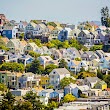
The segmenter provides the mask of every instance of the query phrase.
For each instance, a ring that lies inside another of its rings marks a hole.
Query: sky
[[[108,6],[110,10],[110,0],[0,0],[0,13],[1,13],[5,14],[8,19],[11,20],[16,20],[17,22],[21,20],[26,20],[28,21],[32,19],[42,19],[50,21],[58,21],[64,23],[70,23],[75,24],[79,22],[86,21],[91,21],[95,20],[96,21],[100,21],[100,9],[105,6]]]

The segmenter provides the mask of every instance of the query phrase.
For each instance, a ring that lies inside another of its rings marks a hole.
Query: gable
[[[11,41],[10,40],[7,44],[7,47],[15,47],[14,43]]]

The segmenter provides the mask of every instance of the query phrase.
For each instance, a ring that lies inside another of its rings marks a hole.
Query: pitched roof
[[[7,44],[9,41],[10,40],[6,37],[1,37],[3,38],[0,38],[2,40]]]
[[[54,27],[52,26],[47,25],[49,26],[47,26],[51,31],[54,30]]]
[[[72,60],[75,65],[78,66],[79,65],[81,61]]]
[[[97,80],[97,82],[101,80],[97,77],[87,77],[84,79],[86,79],[90,82],[96,82]]]
[[[70,74],[70,72],[65,68],[57,68],[52,70],[55,71],[59,74],[61,75],[64,74]]]
[[[110,61],[110,57],[106,57],[104,58],[108,61]]]
[[[39,26],[42,27],[44,30],[46,27],[46,25],[42,23],[37,25],[41,25]]]
[[[82,31],[86,34],[87,34],[91,33],[87,30],[84,30]]]
[[[33,42],[29,43],[28,44],[34,48],[35,48],[39,47]]]
[[[26,46],[27,44],[28,43],[24,40],[20,41],[20,42],[22,46]]]
[[[12,29],[16,26],[5,26],[4,25],[3,30],[14,30]]]
[[[10,41],[13,42],[14,46],[18,48],[21,48],[19,47],[20,43],[20,40],[18,39],[10,39],[9,43]]]
[[[33,23],[35,22],[30,22],[31,25],[35,28],[37,24]]]

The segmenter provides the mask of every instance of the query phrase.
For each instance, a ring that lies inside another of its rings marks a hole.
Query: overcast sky
[[[52,21],[58,21],[64,23],[73,23],[73,24],[81,21],[85,21],[100,20],[100,9],[104,6],[108,5],[110,9],[110,0],[0,0],[0,13],[4,13],[10,21],[11,20],[13,19],[17,21],[22,20],[27,20],[29,21],[31,19],[44,19]]]

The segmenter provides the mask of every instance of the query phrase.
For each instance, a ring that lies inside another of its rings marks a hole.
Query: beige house
[[[30,51],[34,51],[38,49],[38,47],[33,41],[32,43],[28,43],[24,48],[24,52],[27,53]]]
[[[18,39],[10,39],[8,43],[7,42],[7,46],[10,50],[9,51],[13,53],[21,53],[23,51],[21,47],[20,40]]]

